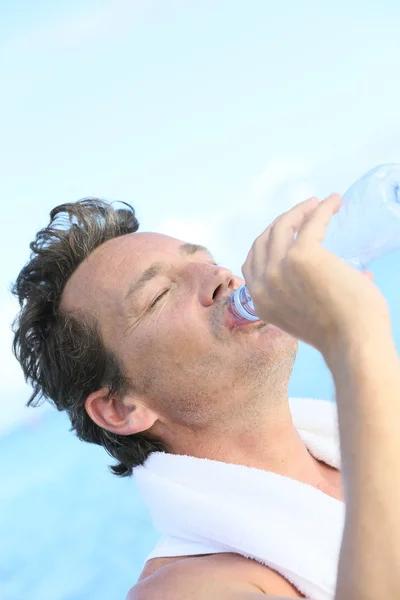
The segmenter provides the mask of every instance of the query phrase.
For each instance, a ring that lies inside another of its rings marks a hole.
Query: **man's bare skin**
[[[127,600],[135,600],[141,598],[140,593],[145,591],[149,595],[142,598],[150,598],[164,590],[171,576],[179,577],[183,569],[195,579],[200,570],[203,577],[207,578],[209,574],[216,572],[222,583],[224,581],[227,588],[246,591],[259,595],[272,594],[286,598],[305,598],[302,594],[289,582],[282,576],[268,567],[255,561],[236,554],[224,553],[223,554],[157,559],[150,561],[143,571],[136,585],[132,590]]]

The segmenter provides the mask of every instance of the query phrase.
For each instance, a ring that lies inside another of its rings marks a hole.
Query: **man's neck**
[[[288,402],[278,410],[253,424],[243,422],[229,423],[229,426],[223,427],[207,432],[202,431],[201,435],[191,435],[189,439],[183,439],[175,445],[174,453],[190,455],[195,457],[242,465],[276,473],[316,487],[322,491],[340,499],[341,493],[341,482],[336,470],[319,461],[311,455],[293,423]]]

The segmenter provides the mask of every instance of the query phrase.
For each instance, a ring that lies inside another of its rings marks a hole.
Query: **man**
[[[229,296],[242,282],[228,270],[218,266],[207,249],[158,234],[137,232],[138,223],[130,206],[117,210],[99,200],[87,200],[54,208],[49,226],[37,234],[31,259],[20,273],[13,290],[23,306],[15,327],[14,350],[34,390],[30,403],[45,395],[61,410],[67,410],[79,438],[102,445],[118,462],[113,472],[127,476],[155,450],[268,470],[315,487],[331,497],[344,501],[344,487],[340,472],[311,456],[294,426],[288,404],[288,387],[300,338],[320,350],[335,378],[343,459],[348,479],[346,494],[351,510],[346,522],[341,561],[351,567],[350,575],[339,568],[337,599],[372,597],[364,593],[393,591],[398,582],[393,573],[399,554],[398,541],[383,551],[382,541],[400,530],[394,514],[389,514],[381,532],[363,528],[376,514],[375,500],[383,508],[389,483],[381,474],[376,498],[376,456],[391,460],[390,468],[398,467],[393,439],[390,453],[387,446],[387,425],[394,422],[395,400],[400,384],[398,357],[391,337],[389,313],[384,298],[371,281],[320,246],[327,223],[341,202],[335,194],[319,204],[316,198],[301,204],[276,220],[253,245],[243,271],[261,321],[237,327],[227,309]],[[129,596],[131,600],[205,598],[248,600],[264,594],[290,598],[303,595],[276,571],[232,552],[216,555],[164,558],[150,560]],[[355,447],[372,448],[371,419],[379,425],[373,435],[380,441],[373,458],[366,452],[362,462],[355,459]],[[369,500],[362,500],[360,490],[369,481]],[[390,493],[400,500],[397,487],[392,485]],[[380,557],[386,565],[374,568]],[[364,383],[367,373],[371,386]]]

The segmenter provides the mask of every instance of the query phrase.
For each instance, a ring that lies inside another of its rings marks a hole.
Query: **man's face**
[[[242,403],[248,395],[264,385],[272,371],[276,372],[280,364],[293,364],[298,342],[279,329],[270,329],[259,321],[241,326],[229,316],[228,299],[243,281],[224,268],[217,266],[207,250],[160,234],[150,233],[135,233],[109,241],[97,249],[77,270],[68,282],[63,295],[63,305],[69,309],[91,309],[97,315],[105,342],[122,360],[135,388],[163,418],[185,425],[202,426],[214,418],[220,418],[235,410],[235,403]]]

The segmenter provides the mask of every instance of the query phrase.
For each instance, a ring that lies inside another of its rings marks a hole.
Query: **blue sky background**
[[[229,0],[55,1],[0,3],[0,71],[3,91],[0,96],[0,176],[2,232],[0,239],[0,360],[3,384],[0,394],[0,430],[37,411],[23,408],[28,394],[18,366],[10,351],[10,322],[18,308],[7,290],[28,257],[28,246],[38,229],[47,223],[49,211],[58,204],[92,195],[134,204],[143,230],[155,230],[209,246],[219,261],[238,272],[254,239],[276,216],[310,195],[324,196],[333,191],[343,192],[354,180],[378,163],[400,161],[399,3],[393,0],[367,1]],[[396,306],[396,281],[392,275],[397,263],[390,257],[382,262],[375,281]]]

